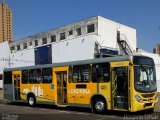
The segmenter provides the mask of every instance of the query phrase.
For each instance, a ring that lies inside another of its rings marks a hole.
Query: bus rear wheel
[[[92,104],[93,109],[92,107],[94,113],[99,113],[97,114],[101,113],[105,113],[106,109],[106,104],[105,100],[101,99],[95,99],[93,102],[93,106]]]
[[[28,96],[28,102],[29,106],[35,106],[36,102],[36,100],[34,96],[33,95],[29,95],[31,96]]]

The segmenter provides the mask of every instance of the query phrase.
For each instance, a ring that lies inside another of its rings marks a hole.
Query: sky
[[[13,26],[14,40],[18,40],[22,38],[52,29],[78,21],[89,17],[98,15],[131,27],[137,29],[137,47],[146,51],[152,52],[154,47],[160,42],[160,0],[5,0],[9,6],[12,10],[13,16]]]

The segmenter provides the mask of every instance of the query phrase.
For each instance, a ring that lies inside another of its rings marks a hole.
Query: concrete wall
[[[99,41],[98,41],[101,46],[109,47],[113,48],[117,48],[117,43],[116,34],[117,36],[116,24],[112,21],[109,20],[102,17],[98,17],[98,29]]]
[[[87,36],[79,37],[78,37],[74,39],[66,40],[62,40],[58,43],[52,43],[52,63],[56,63],[63,62],[73,61],[89,59],[93,59],[94,57],[94,48],[95,42],[97,39],[97,35],[85,35]],[[10,56],[11,60],[11,68],[18,67],[28,66],[35,65],[35,53],[33,47],[32,49],[28,49],[14,53]]]
[[[64,62],[73,61],[89,59],[93,59],[94,57],[94,48],[95,42],[97,38],[97,36],[95,35],[88,35],[86,36],[85,36],[74,39],[66,41],[59,42],[58,44],[52,44],[52,61],[53,63]]]
[[[107,19],[102,17],[98,16],[98,34],[100,39],[99,40],[99,44],[100,42],[101,46],[111,47],[112,48],[119,49],[119,46],[117,42],[117,31],[120,31],[120,34],[124,35],[126,38],[128,42],[132,49],[132,50],[136,51],[137,45],[136,33],[136,29],[132,28],[129,27],[113,21]]]
[[[7,68],[8,67],[8,63],[9,57],[11,54],[10,49],[8,43],[9,42],[2,42],[4,43],[0,43],[0,74],[4,74],[3,73],[4,68]],[[0,80],[0,88],[2,88],[2,80]]]
[[[34,49],[28,49],[30,50],[25,50],[14,53],[11,55],[11,68],[17,67],[30,66],[35,65],[35,58]]]

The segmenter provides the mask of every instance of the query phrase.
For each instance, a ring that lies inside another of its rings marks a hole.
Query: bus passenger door
[[[129,85],[128,83],[130,82],[129,77],[129,62],[127,61],[124,61],[120,62],[112,62],[110,63],[111,67],[111,91],[112,109],[124,109],[128,110],[130,105],[129,98],[130,95],[128,94],[130,93],[129,90]]]
[[[4,86],[3,84],[4,90],[4,98],[11,101],[15,101],[14,92],[14,84],[12,78],[12,71],[5,71],[4,74]]]
[[[61,71],[63,72],[58,72],[56,73],[57,81],[57,98],[58,104],[66,104],[67,102],[67,72],[65,71]]]
[[[13,77],[14,85],[14,92],[15,100],[20,100],[21,99],[20,96],[20,74],[13,74],[12,79]]]

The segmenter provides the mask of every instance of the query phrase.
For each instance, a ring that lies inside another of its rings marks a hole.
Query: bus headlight
[[[134,95],[134,96],[138,102],[142,103],[143,101],[141,97],[137,95]]]
[[[156,101],[158,98],[158,94],[156,94],[155,99]]]

